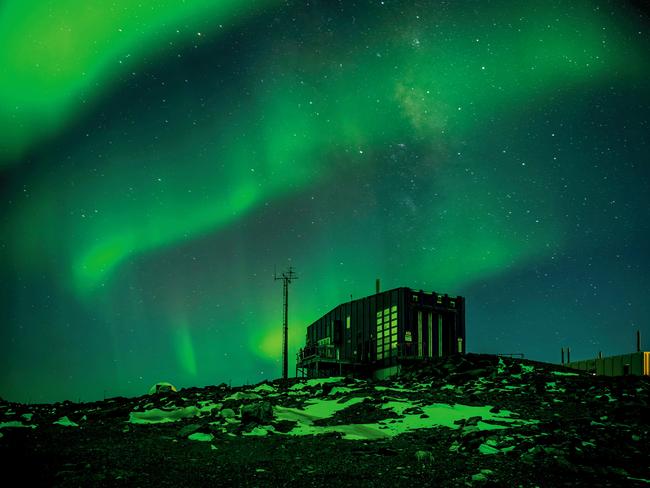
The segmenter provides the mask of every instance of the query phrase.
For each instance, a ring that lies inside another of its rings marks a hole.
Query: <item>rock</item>
[[[478,369],[473,369],[458,373],[454,373],[450,374],[447,380],[450,384],[460,385],[477,378],[488,374],[488,370],[480,368]]]
[[[188,424],[179,430],[178,434],[178,437],[186,437],[196,432],[201,429],[202,426],[199,424]]]
[[[242,404],[240,411],[242,424],[245,424],[253,422],[260,424],[267,424],[273,420],[273,410],[269,401],[265,401],[243,405]]]
[[[220,415],[224,418],[227,419],[234,418],[236,414],[235,413],[233,409],[229,408],[224,408],[224,409],[220,411]]]
[[[487,481],[489,476],[493,474],[494,473],[492,470],[488,469],[483,469],[478,473],[472,475],[472,481]]]
[[[468,426],[474,426],[478,425],[478,422],[482,420],[482,417],[480,416],[472,416],[474,417],[467,418],[464,425],[467,427]]]
[[[286,433],[290,431],[299,424],[298,423],[297,421],[289,420],[282,420],[278,422],[275,422],[272,424],[276,431],[282,433]]]
[[[419,450],[415,452],[415,457],[418,462],[422,464],[428,464],[433,463],[434,457],[433,459],[433,454],[429,451],[425,451]]]
[[[151,387],[149,391],[150,395],[162,393],[166,393],[177,392],[177,389],[171,383],[167,382],[158,382]]]

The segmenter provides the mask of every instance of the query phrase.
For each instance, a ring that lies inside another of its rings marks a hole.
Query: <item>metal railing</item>
[[[349,358],[341,358],[337,357],[337,347],[332,344],[312,344],[300,349],[297,354],[297,362],[301,363],[307,360],[314,359],[325,359],[334,360],[345,359],[360,362],[369,362],[374,360],[375,356],[374,353],[364,361],[363,358],[366,355],[363,353],[353,359]],[[407,359],[429,359],[438,358],[438,350],[432,351],[432,355],[429,355],[429,350],[425,345],[420,352],[418,342],[410,342],[408,343],[398,343],[397,348],[389,350],[383,353],[383,358],[395,357]],[[513,356],[518,355],[516,352],[508,355]]]
[[[299,350],[298,355],[298,362],[300,362],[312,358],[333,359],[337,359],[336,349],[335,345],[330,344],[328,345],[317,345],[307,346]]]

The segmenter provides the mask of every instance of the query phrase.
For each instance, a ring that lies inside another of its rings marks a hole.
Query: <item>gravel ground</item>
[[[641,377],[600,378],[549,364],[485,355],[470,354],[405,368],[400,378],[378,382],[346,378],[293,384],[288,390],[276,383],[234,388],[223,385],[81,404],[68,402],[46,405],[28,405],[0,402],[0,455],[4,476],[19,480],[14,486],[175,486],[396,486],[550,486],[650,486],[650,456],[648,452],[650,409],[650,379]],[[480,407],[481,415],[470,415],[471,407]],[[437,412],[448,412],[453,416],[444,421]]]

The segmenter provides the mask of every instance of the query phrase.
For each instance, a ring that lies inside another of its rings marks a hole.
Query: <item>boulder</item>
[[[235,413],[233,409],[229,408],[224,408],[220,413],[221,416],[226,419],[235,417]]]
[[[162,393],[177,392],[177,389],[171,383],[167,382],[158,382],[151,387],[148,392],[150,395],[155,394]]]
[[[198,424],[188,424],[180,429],[178,433],[178,437],[186,437],[198,431],[202,428],[202,425]]]
[[[253,422],[262,425],[270,423],[273,419],[273,410],[270,402],[266,401],[248,404],[241,406],[240,411],[242,424],[245,424]]]

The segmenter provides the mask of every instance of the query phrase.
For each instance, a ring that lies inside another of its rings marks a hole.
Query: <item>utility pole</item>
[[[288,287],[291,281],[298,278],[293,270],[293,266],[289,266],[288,271],[282,273],[281,276],[277,276],[274,271],[274,280],[283,280],[283,331],[282,342],[283,364],[282,377],[285,384],[286,385],[288,378],[288,291],[289,291]]]

